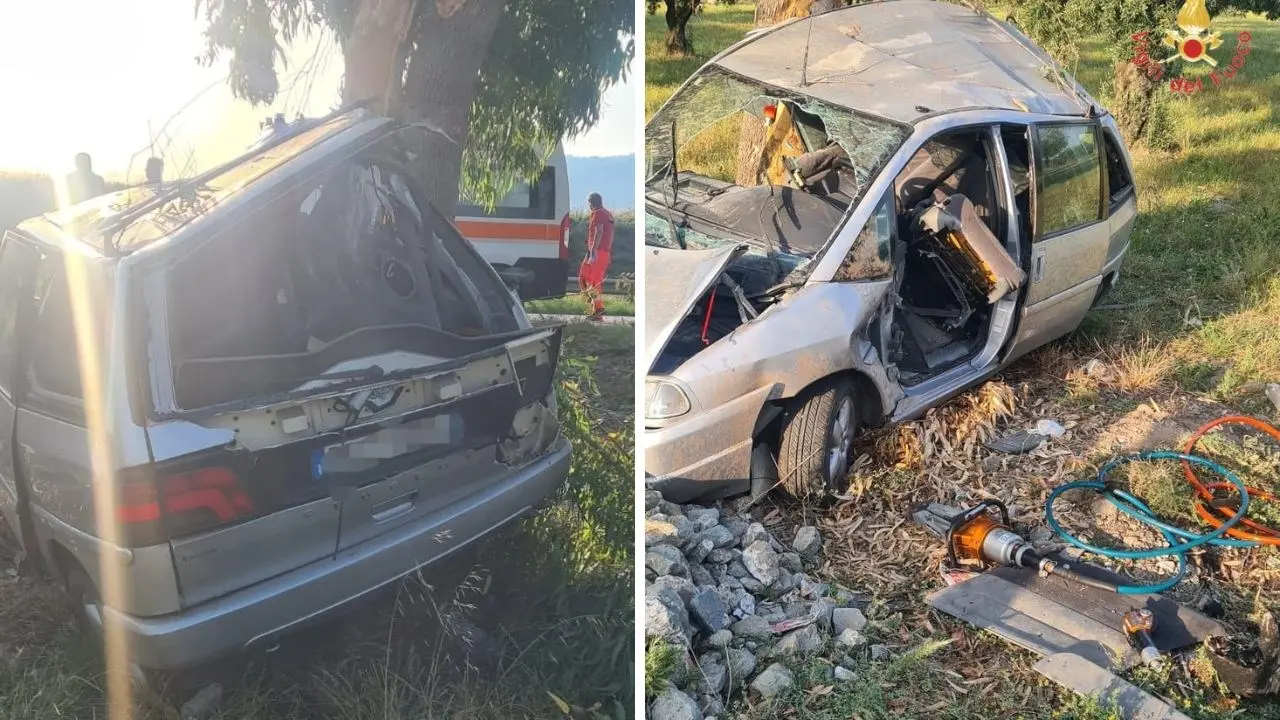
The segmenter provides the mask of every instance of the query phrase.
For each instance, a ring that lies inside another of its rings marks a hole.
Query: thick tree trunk
[[[1126,59],[1115,62],[1113,70],[1113,84],[1115,97],[1112,104],[1119,128],[1127,144],[1133,145],[1145,138],[1152,118],[1153,101],[1158,85],[1153,81],[1134,64]]]
[[[371,101],[371,109],[380,113],[389,113],[400,92],[400,82],[403,57],[403,49],[417,0],[364,0],[359,6],[351,35],[344,45],[344,65],[343,96],[344,102]]]
[[[425,189],[433,205],[452,220],[457,206],[464,148],[467,142],[471,106],[476,94],[476,80],[505,5],[504,0],[362,0],[352,33],[344,47],[344,101],[372,100],[375,111],[428,126],[418,150]]]
[[[694,52],[687,35],[687,25],[693,14],[694,3],[690,2],[681,2],[677,0],[665,0],[665,17],[668,33],[666,43],[666,47],[669,54],[682,55],[690,55]]]
[[[758,0],[755,7],[754,22],[756,28],[768,27],[788,19],[807,16],[831,10],[844,5],[840,0]]]
[[[463,151],[468,139],[471,107],[477,92],[477,79],[505,5],[504,0],[418,0],[413,46],[405,75],[402,116],[407,120],[423,123],[429,127],[422,150],[423,176],[427,192],[437,209],[450,219],[454,217],[458,200]]]

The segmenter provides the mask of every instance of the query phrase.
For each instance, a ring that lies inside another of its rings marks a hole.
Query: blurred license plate
[[[461,415],[450,413],[430,417],[384,428],[365,436],[343,443],[336,444],[313,450],[311,457],[311,468],[313,479],[319,479],[328,475],[346,473],[358,473],[375,467],[384,461],[428,448],[459,443],[462,439],[463,425]]]

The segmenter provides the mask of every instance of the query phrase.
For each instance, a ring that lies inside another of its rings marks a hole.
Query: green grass
[[[589,302],[583,294],[572,294],[564,297],[529,301],[525,302],[525,308],[528,313],[573,315],[587,315],[590,310]],[[615,295],[606,295],[604,299],[606,314],[617,316],[635,316],[635,304],[634,297],[627,297]]]
[[[634,660],[633,503],[634,494],[633,367],[634,338],[631,328],[585,325],[566,328],[558,386],[562,428],[575,446],[570,478],[550,508],[454,560],[433,564],[390,595],[371,600],[334,620],[286,639],[275,653],[234,657],[227,665],[202,671],[226,686],[218,718],[336,718],[340,720],[377,720],[419,718],[542,718],[562,716],[558,698],[580,718],[631,718],[636,689]],[[0,718],[19,720],[108,717],[103,668],[95,645],[71,629],[60,593],[48,579],[0,573]],[[490,635],[497,667],[483,674],[467,667],[457,626],[440,620],[450,614],[467,618]],[[195,691],[174,685],[134,697],[135,720],[176,719],[180,705]],[[15,546],[0,522],[0,557],[13,558]]]
[[[734,5],[718,5],[707,6],[689,22],[688,30],[694,49],[694,55],[686,57],[670,56],[665,49],[666,29],[661,15],[648,15],[644,18],[645,32],[645,105],[646,119],[651,116],[685,79],[712,57],[729,45],[739,40],[753,28],[754,3],[741,2]]]
[[[1237,411],[1272,413],[1257,385],[1280,378],[1280,197],[1280,116],[1280,24],[1253,17],[1222,15],[1213,22],[1233,50],[1235,33],[1246,28],[1255,36],[1245,69],[1225,86],[1172,101],[1172,152],[1132,147],[1139,195],[1139,214],[1119,285],[1105,303],[1119,308],[1091,313],[1081,331],[1062,345],[1102,356],[1121,371],[1120,386],[1103,394],[1095,382],[1065,382],[1068,403],[1084,408],[1105,400],[1119,410],[1171,383],[1228,402]],[[1027,720],[1116,720],[1117,712],[1104,701],[1074,696],[1031,671],[1032,655],[969,628],[970,648],[947,647],[899,664],[860,664],[856,681],[844,684],[831,680],[829,662],[817,661],[793,665],[798,686],[778,703],[748,707],[740,701],[725,716],[757,718],[1023,718]],[[752,5],[714,6],[690,22],[696,57],[667,57],[661,18],[646,22],[646,116],[650,117],[693,71],[752,28]],[[1211,679],[1161,678],[1138,672],[1129,679],[1147,689],[1175,699],[1182,711],[1199,719],[1280,717],[1275,703],[1226,703]],[[1190,489],[1176,464],[1133,465],[1129,479],[1136,490],[1172,519],[1195,527]],[[1099,38],[1085,37],[1069,70],[1104,103],[1112,66],[1109,48]],[[1203,452],[1231,462],[1250,483],[1275,489],[1276,472],[1269,455],[1254,447],[1232,454],[1233,443],[1208,438]],[[913,626],[910,638],[885,637],[908,647],[921,647],[969,626],[941,617],[941,628],[929,632]],[[1276,507],[1257,506],[1253,518],[1271,518]],[[994,678],[990,684],[967,685],[977,675]],[[919,486],[913,479],[901,493]]]
[[[1087,334],[1105,345],[1130,343],[1144,336],[1164,344],[1176,359],[1175,376],[1204,382],[1210,374],[1206,366],[1226,369],[1213,391],[1222,400],[1235,400],[1247,383],[1280,377],[1280,269],[1280,248],[1275,231],[1280,205],[1274,190],[1280,180],[1280,122],[1272,111],[1280,101],[1280,25],[1254,18],[1226,17],[1215,22],[1226,38],[1246,28],[1255,36],[1245,69],[1228,85],[1174,101],[1174,130],[1180,153],[1164,153],[1137,147],[1134,152],[1140,201],[1140,213],[1117,291],[1107,302],[1118,304],[1152,303],[1126,311],[1095,313],[1086,325]],[[1085,83],[1097,91],[1107,74],[1104,52],[1085,53]],[[1203,324],[1184,323],[1189,312]]]

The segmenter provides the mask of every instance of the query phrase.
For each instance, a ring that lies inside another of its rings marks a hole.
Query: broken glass
[[[672,224],[664,217],[645,213],[645,244],[649,246],[676,249],[700,250],[714,249],[744,244],[749,248],[735,263],[740,269],[751,268],[755,276],[762,278],[759,283],[752,283],[753,289],[759,292],[773,285],[794,283],[804,276],[815,256],[784,252],[764,246],[756,241],[748,241],[730,236],[716,236],[700,232],[686,226],[677,226],[678,239],[672,237]]]
[[[654,116],[646,128],[646,175],[651,197],[673,207],[702,231],[672,228],[665,216],[646,217],[646,243],[665,247],[708,248],[746,242],[764,263],[773,265],[778,283],[792,283],[802,278],[886,162],[910,134],[907,127],[796,93],[777,90],[713,66],[700,73]],[[716,228],[725,228],[725,239],[715,237]],[[673,167],[680,187],[672,188]],[[683,243],[670,236],[677,231]]]
[[[837,143],[846,151],[861,190],[905,139],[909,131],[903,126],[804,96],[775,90],[712,66],[696,76],[657,112],[646,128],[646,175],[651,184],[669,169],[672,159],[672,124],[674,120],[678,171],[694,172],[727,182],[736,182],[740,173],[728,171],[737,163],[740,144],[746,135],[762,133],[768,124],[767,112],[778,114],[780,102],[798,111],[795,125],[802,145],[814,151],[829,141]],[[818,119],[818,124],[806,120],[805,116]]]

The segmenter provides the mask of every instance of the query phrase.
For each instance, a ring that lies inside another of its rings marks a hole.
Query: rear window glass
[[[1109,194],[1111,202],[1116,202],[1124,198],[1132,189],[1133,185],[1118,141],[1109,130],[1105,134]]]
[[[1037,193],[1037,212],[1039,235],[1043,237],[1094,222],[1102,220],[1100,151],[1094,124],[1040,126],[1036,127]]]

